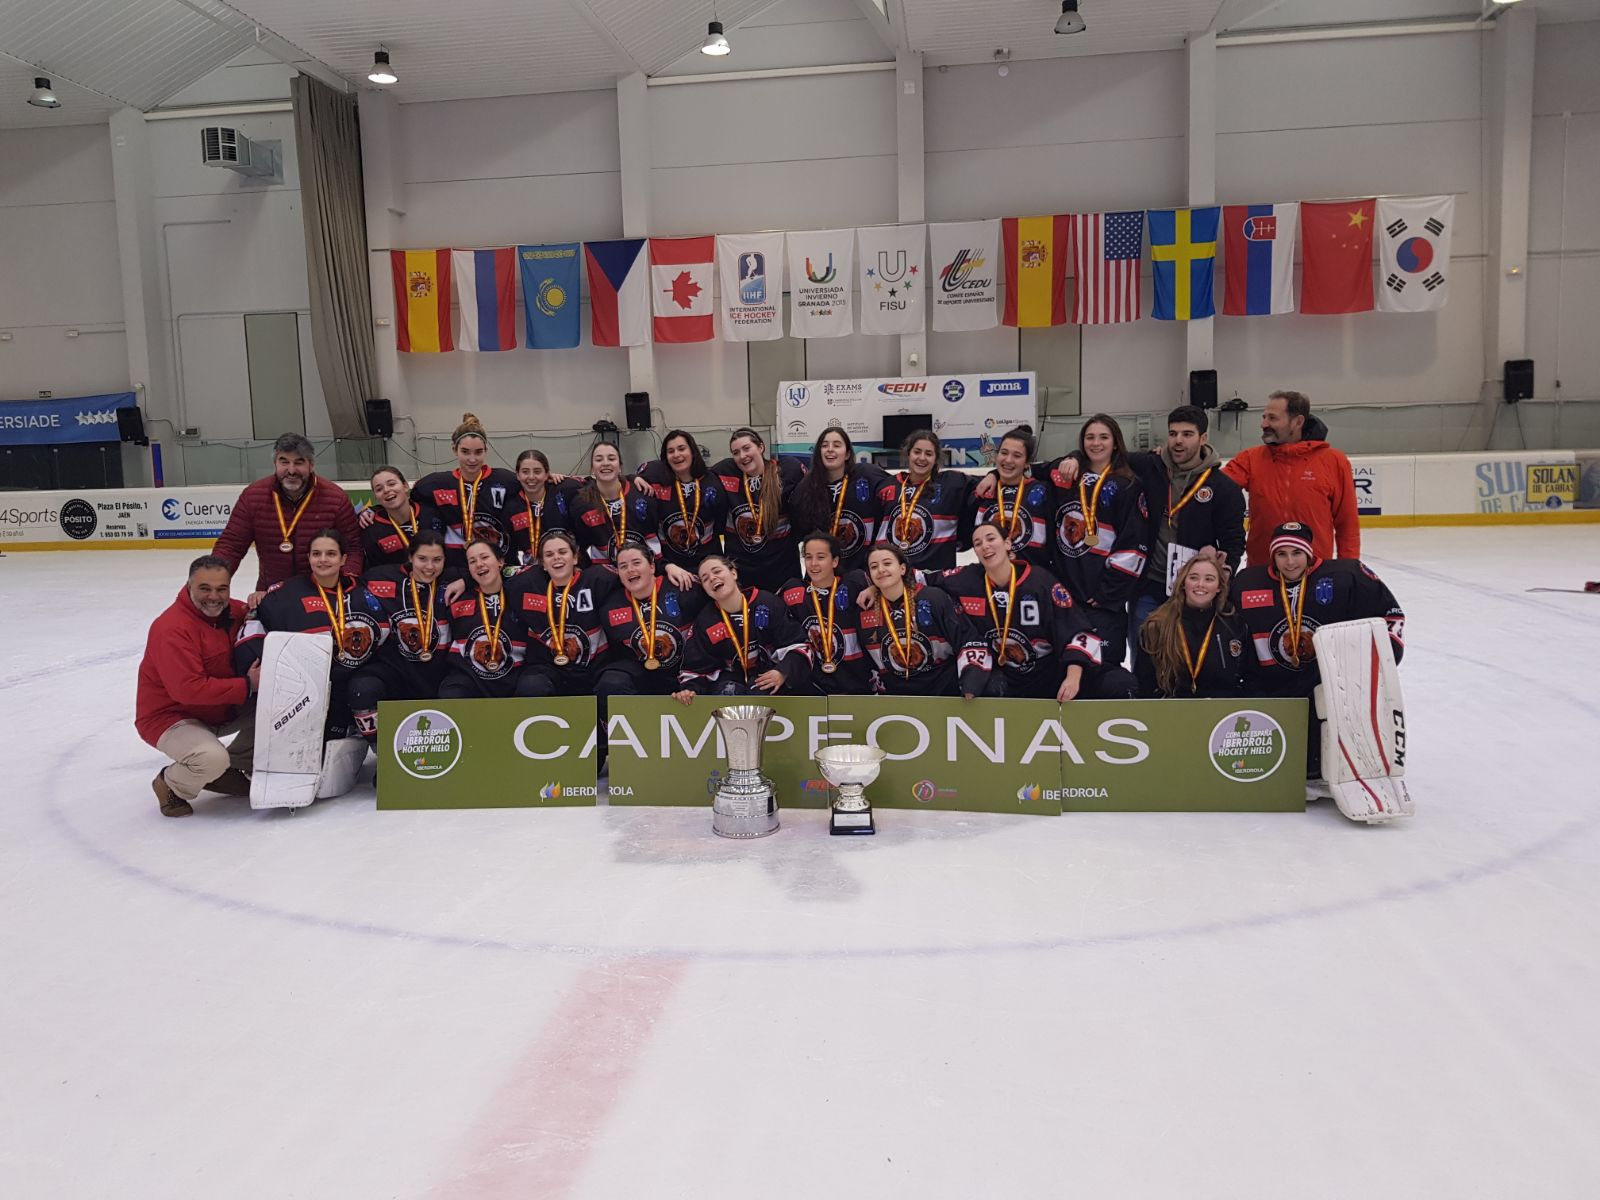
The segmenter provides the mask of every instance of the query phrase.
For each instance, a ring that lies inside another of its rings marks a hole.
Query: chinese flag
[[[1003,317],[1003,324],[1014,327],[1044,327],[1064,324],[1067,319],[1065,283],[1071,216],[1005,218],[1002,223],[1007,280]]]
[[[1300,212],[1304,269],[1300,309],[1302,313],[1333,314],[1369,311],[1374,308],[1373,275],[1373,230],[1376,202],[1372,199],[1339,203],[1302,203]]]

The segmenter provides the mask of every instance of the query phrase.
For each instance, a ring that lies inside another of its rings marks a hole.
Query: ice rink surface
[[[0,588],[10,632],[0,649],[9,788],[0,816],[0,1194],[7,1197],[320,1198],[1033,1198],[1597,1197],[1600,1188],[1600,785],[1600,597],[1525,591],[1600,577],[1600,527],[1368,531],[1365,555],[1407,609],[1406,692],[1414,821],[1380,829],[1348,824],[1329,803],[1292,815],[1070,815],[1059,819],[884,811],[876,839],[829,839],[822,811],[785,811],[779,835],[747,845],[712,838],[707,808],[377,813],[370,786],[291,816],[208,795],[186,821],[160,818],[149,782],[161,761],[132,729],[134,678],[148,623],[178,590],[190,552],[14,554],[0,558]]]

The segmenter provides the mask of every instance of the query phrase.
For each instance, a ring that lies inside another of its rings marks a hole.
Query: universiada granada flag
[[[1303,260],[1301,312],[1316,314],[1349,313],[1374,309],[1373,277],[1373,231],[1376,202],[1372,199],[1336,203],[1301,203]]]
[[[454,350],[451,327],[451,251],[447,249],[413,251],[391,250],[391,265],[394,291],[397,349],[406,352],[438,352]]]
[[[1066,215],[1007,219],[1003,220],[1004,255],[1008,278],[1002,323],[1014,327],[1041,327],[1065,324],[1067,317],[1065,274],[1071,218]]]
[[[499,351],[515,349],[515,285],[516,265],[513,248],[452,251],[454,282],[461,318],[461,349],[468,351]]]

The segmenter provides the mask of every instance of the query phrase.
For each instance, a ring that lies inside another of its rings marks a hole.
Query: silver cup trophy
[[[876,779],[886,752],[879,748],[863,745],[832,745],[819,750],[816,759],[826,780],[839,792],[831,810],[829,832],[834,835],[872,834],[876,832],[872,808],[864,793],[864,787]]]
[[[772,781],[761,773],[760,769],[765,730],[775,710],[764,706],[745,704],[717,708],[712,712],[726,749],[728,772],[719,782],[713,798],[712,831],[719,836],[740,839],[767,836],[779,828],[776,792]]]

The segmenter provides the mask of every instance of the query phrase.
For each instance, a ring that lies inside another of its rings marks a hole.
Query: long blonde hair
[[[1186,646],[1182,617],[1186,602],[1185,584],[1189,575],[1198,564],[1210,564],[1218,574],[1219,588],[1212,607],[1218,616],[1231,617],[1234,611],[1229,594],[1231,571],[1215,548],[1206,547],[1199,550],[1179,571],[1174,584],[1173,594],[1147,618],[1141,629],[1139,640],[1141,651],[1151,657],[1159,690],[1168,696],[1177,695],[1181,686],[1186,683],[1194,690],[1194,682],[1189,679],[1185,652]]]

